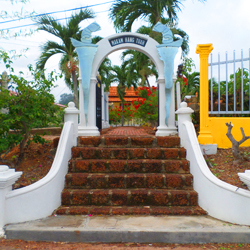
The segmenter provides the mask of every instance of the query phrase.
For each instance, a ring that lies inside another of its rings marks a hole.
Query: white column
[[[165,79],[158,79],[157,81],[159,88],[159,126],[157,127],[156,136],[166,136],[174,134],[178,133],[177,132],[177,128],[175,125],[175,90],[173,85],[173,87],[171,91],[171,97],[170,114],[168,122],[168,127],[165,122],[166,114],[166,110],[165,106],[166,102],[165,85]]]
[[[9,169],[9,167],[5,165],[0,165],[0,237],[4,235],[4,231],[3,228],[5,224],[5,200],[6,194],[12,190],[12,186],[16,181],[22,174],[22,172],[15,172],[15,169]]]
[[[104,91],[105,85],[103,84],[101,84],[101,96],[102,100],[101,98],[102,108],[101,106],[102,110],[102,128],[105,128],[105,121],[106,123],[105,118],[105,100]]]
[[[159,95],[159,106],[158,104],[159,110],[159,125],[157,129],[156,135],[159,136],[160,136],[160,131],[163,131],[167,129],[167,127],[165,123],[166,112],[165,107],[166,100],[165,89],[165,79],[159,79],[157,80]]]
[[[177,134],[176,120],[175,115],[175,110],[176,112],[175,105],[175,84],[176,78],[173,78],[173,86],[171,92],[171,101],[170,110],[170,114],[168,122],[168,130],[169,134]]]
[[[181,98],[180,84],[179,80],[176,84],[176,89],[177,103],[177,109],[179,109],[180,108]]]
[[[88,115],[87,124],[82,126],[82,125],[78,127],[78,136],[98,136],[101,134],[96,126],[96,85],[97,81],[96,78],[91,78],[90,83],[89,96],[89,100]],[[81,114],[83,113],[80,110]]]
[[[109,92],[105,92],[106,100],[106,104],[105,102],[106,108],[106,128],[110,127],[109,120]]]
[[[81,130],[82,127],[86,127],[86,123],[84,111],[84,99],[83,94],[82,83],[82,79],[80,78],[78,78],[79,82],[79,104],[80,116],[79,129]]]

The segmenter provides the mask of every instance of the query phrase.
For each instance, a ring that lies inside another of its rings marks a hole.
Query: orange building
[[[117,93],[117,87],[109,87],[109,106],[115,107],[119,107],[121,103],[121,101]],[[137,93],[134,89],[134,87],[130,87],[130,88],[125,90],[126,94],[124,98],[125,102],[131,105],[133,100],[134,101],[137,100],[139,97]]]

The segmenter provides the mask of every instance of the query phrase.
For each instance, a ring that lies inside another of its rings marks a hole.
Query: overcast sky
[[[249,13],[250,5],[250,0],[209,0],[205,3],[201,3],[196,0],[187,0],[183,2],[182,12],[178,13],[179,19],[179,23],[178,27],[185,31],[189,36],[189,40],[190,52],[188,56],[192,58],[195,62],[197,71],[199,71],[199,57],[195,52],[197,44],[201,44],[212,43],[214,48],[213,53],[215,60],[217,60],[217,55],[220,51],[222,61],[224,58],[225,52],[228,51],[229,59],[232,59],[233,50],[236,50],[236,58],[240,57],[242,48],[244,52],[244,57],[249,57],[250,39],[250,17]],[[70,11],[63,11],[65,10],[109,2],[109,0],[85,0],[81,1],[77,0],[52,0],[42,0],[44,1],[32,0],[26,4],[17,4],[11,5],[9,0],[0,0],[0,11],[6,11],[10,13],[13,11],[34,12],[38,14],[61,11],[63,12],[52,15],[58,18],[63,18],[68,17],[73,13]],[[20,37],[7,40],[0,38],[0,48],[8,51],[13,50],[19,51],[26,48],[30,48],[23,57],[15,61],[15,71],[25,70],[26,65],[35,63],[41,52],[40,47],[43,43],[54,38],[46,33],[41,31],[36,33],[30,37]],[[101,25],[102,30],[93,34],[106,37],[115,33],[113,26],[108,17],[108,13],[111,3],[92,7],[97,16],[94,20]],[[70,92],[63,81],[59,81],[56,88],[54,88],[53,93],[58,102],[61,94]],[[6,23],[1,23],[0,24],[0,29],[6,29],[33,23],[30,19],[26,20]],[[58,69],[58,62],[61,56],[54,56],[48,62],[46,66],[49,70]],[[119,64],[119,51],[110,56],[113,64]],[[144,22],[137,22],[133,27],[133,32]],[[180,61],[180,52],[176,58],[175,65],[177,66]],[[10,32],[17,32],[25,28],[18,28],[16,29],[11,29]],[[84,27],[94,21],[90,20],[83,23]],[[0,71],[3,72],[3,65],[0,63]],[[26,29],[34,28],[36,26],[27,26]],[[0,22],[6,21],[9,19],[1,20],[0,18]]]

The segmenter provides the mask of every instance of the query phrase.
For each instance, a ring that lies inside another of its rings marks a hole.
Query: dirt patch
[[[218,149],[216,155],[212,155],[208,156],[208,158],[212,166],[211,171],[215,176],[221,180],[240,188],[247,189],[248,189],[246,185],[240,181],[239,177],[238,177],[237,173],[244,173],[245,170],[250,169],[250,162],[246,161],[239,161],[235,160],[232,154],[232,150],[230,149]],[[250,147],[243,147],[239,149],[243,154],[249,155],[250,153]]]
[[[22,175],[14,185],[13,188],[15,189],[27,186],[31,184],[36,182],[46,176],[50,169],[52,165],[54,158],[57,144],[59,136],[45,136],[46,142],[45,144],[38,144],[32,142],[25,150],[24,159],[16,170],[17,171],[22,171],[23,173]],[[18,145],[12,149],[12,151],[7,155],[6,159],[10,161],[14,164],[19,154],[19,150]],[[0,162],[1,165],[6,164],[6,162]]]
[[[39,249],[54,250],[58,249],[63,250],[82,250],[80,249],[89,250],[164,250],[189,250],[193,249],[196,250],[209,249],[214,250],[223,249],[228,250],[226,249],[240,250],[238,249],[245,250],[250,249],[250,244],[229,244],[231,243],[223,244],[217,244],[213,243],[205,244],[174,244],[154,243],[150,244],[130,243],[103,244],[99,243],[79,243],[57,242],[39,242],[16,240],[12,240],[0,239],[0,249],[9,250],[19,250],[28,249],[26,250],[34,249],[41,250]]]

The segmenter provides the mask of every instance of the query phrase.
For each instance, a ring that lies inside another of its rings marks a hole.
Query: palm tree
[[[117,89],[117,93],[121,101],[121,108],[123,112],[124,106],[124,101],[125,103],[124,97],[126,93],[126,87],[127,89],[129,88],[133,85],[135,89],[137,86],[138,77],[137,73],[126,65],[124,64],[123,64],[120,66],[114,65],[112,71],[112,78],[111,82],[118,82]],[[122,114],[122,127],[124,123],[124,117]]]
[[[113,81],[114,75],[112,73],[113,68],[111,62],[112,61],[108,58],[105,58],[101,65],[100,66],[98,72],[100,77],[101,83],[105,85],[105,91],[107,92],[109,91],[109,87]]]
[[[39,17],[35,20],[38,24],[38,30],[42,30],[47,32],[53,35],[61,40],[61,43],[56,42],[52,41],[47,41],[42,47],[42,53],[38,60],[37,65],[37,69],[44,69],[47,61],[50,57],[56,54],[62,54],[62,58],[59,63],[61,71],[64,75],[66,84],[72,88],[74,93],[74,101],[77,107],[79,102],[78,99],[78,87],[77,76],[78,64],[77,55],[74,47],[71,42],[70,37],[74,38],[79,41],[81,38],[79,23],[83,20],[90,18],[94,18],[94,14],[92,10],[86,9],[81,11],[78,13],[74,13],[70,18],[65,25],[62,24],[53,18],[52,16],[46,15]]]
[[[134,21],[138,19],[147,19],[151,25],[155,25],[157,22],[161,22],[161,20],[164,16],[166,12],[168,18],[169,18],[172,23],[175,23],[178,19],[177,13],[181,10],[183,0],[115,0],[115,2],[111,7],[109,16],[114,23],[115,29],[122,31],[131,31],[131,28]],[[205,2],[207,0],[197,0],[201,2]]]
[[[129,49],[123,52],[122,55],[123,64],[128,67],[132,70],[134,70],[135,74],[137,73],[139,78],[140,78],[140,83],[137,85],[144,86],[148,86],[150,89],[149,79],[148,81],[149,76],[155,75],[157,78],[158,74],[156,68],[154,64],[150,58],[149,58],[144,54],[138,51]]]
[[[155,66],[151,60],[144,54],[138,51],[132,50],[127,50],[123,52],[122,57],[123,63],[128,66],[134,68],[136,72],[137,72],[141,79],[141,81],[139,85],[143,86],[147,85],[150,89],[148,78],[153,75],[157,78],[158,74]],[[182,52],[183,56],[187,55],[188,51],[189,51],[188,40],[189,39],[187,34],[182,30],[178,28],[170,22],[170,19],[162,18],[162,20],[161,20],[163,24],[171,24],[171,28],[173,35],[173,39],[175,40],[177,39],[174,35],[178,35],[182,37],[183,39],[182,48]],[[162,34],[158,32],[155,32],[152,30],[153,26],[141,26],[137,31],[137,33],[144,34],[149,36],[153,38],[160,43],[161,43],[162,39]]]

